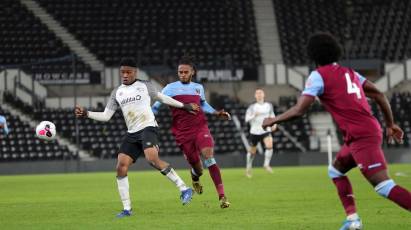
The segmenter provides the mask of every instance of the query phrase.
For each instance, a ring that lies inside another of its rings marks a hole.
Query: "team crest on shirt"
[[[119,93],[119,96],[122,96],[123,94],[123,92],[121,90]]]
[[[196,88],[195,90],[198,96],[199,94],[200,96],[200,92],[201,92],[199,88]]]

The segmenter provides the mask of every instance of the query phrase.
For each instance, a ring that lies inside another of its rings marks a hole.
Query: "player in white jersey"
[[[96,112],[88,111],[84,108],[76,106],[75,113],[77,117],[86,117],[100,121],[108,121],[114,114],[117,109],[121,108],[128,130],[125,136],[118,152],[117,163],[117,181],[118,189],[123,205],[123,210],[116,216],[119,217],[131,216],[131,202],[129,194],[129,184],[127,175],[129,166],[134,163],[141,154],[144,153],[146,160],[155,168],[170,179],[179,189],[181,193],[181,198],[183,205],[187,204],[191,201],[193,190],[187,186],[170,165],[166,162],[161,160],[158,155],[159,150],[158,141],[157,123],[151,108],[152,101],[157,100],[168,105],[186,110],[188,112],[194,113],[200,109],[196,104],[184,104],[169,97],[157,91],[149,81],[142,81],[137,79],[137,66],[134,59],[126,58],[121,60],[120,73],[122,80],[122,85],[114,89],[109,100],[104,112]]]
[[[255,96],[256,102],[249,106],[246,112],[245,121],[250,123],[250,147],[247,152],[246,175],[248,178],[252,178],[251,170],[253,161],[257,151],[257,147],[258,143],[263,142],[265,149],[265,153],[264,168],[270,173],[272,173],[272,168],[270,167],[270,163],[273,153],[273,142],[272,137],[270,133],[276,130],[276,125],[266,130],[262,129],[262,124],[264,119],[270,117],[275,117],[272,104],[264,101],[265,95],[263,89],[259,88],[255,90]]]

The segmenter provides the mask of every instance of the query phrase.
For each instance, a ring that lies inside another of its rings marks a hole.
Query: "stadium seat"
[[[384,0],[373,1],[365,0],[348,1],[330,0],[325,1],[311,0],[295,0],[289,1],[273,0],[284,63],[294,65],[310,64],[306,55],[305,46],[309,35],[318,31],[332,32],[344,46],[346,59],[380,59],[386,61],[402,61],[411,53],[409,25],[411,24],[411,18],[405,16],[411,14],[411,2],[407,0],[400,0],[396,1]]]
[[[200,68],[247,67],[254,67],[260,63],[260,57],[254,15],[251,0],[237,1],[221,1],[217,0],[201,1],[179,0],[172,1],[164,0],[155,1],[141,0],[137,2],[125,0],[110,0],[102,2],[98,0],[91,0],[86,3],[75,0],[62,0],[57,3],[52,0],[37,0],[41,5],[89,48],[101,60],[108,66],[116,66],[122,56],[136,57],[142,66],[147,65],[161,65],[174,64],[185,51],[196,57]]]

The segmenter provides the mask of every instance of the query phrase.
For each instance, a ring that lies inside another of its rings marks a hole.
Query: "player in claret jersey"
[[[208,104],[205,98],[204,89],[202,85],[191,81],[195,73],[195,67],[190,57],[185,56],[180,61],[178,68],[179,81],[168,84],[162,91],[162,93],[173,98],[183,103],[194,103],[200,106],[201,110],[195,114],[185,112],[185,113],[171,107],[173,120],[172,125],[172,132],[178,145],[183,152],[187,161],[191,166],[191,174],[193,182],[193,187],[197,194],[201,194],[203,189],[199,179],[203,171],[203,165],[200,159],[200,152],[204,159],[204,164],[208,169],[211,177],[215,185],[219,198],[221,208],[226,208],[230,205],[224,192],[224,188],[219,168],[214,157],[214,143],[213,138],[209,130],[205,113],[213,114],[225,119],[230,119],[230,114],[222,110],[218,112]],[[161,104],[160,102],[156,102],[153,106],[153,112],[157,113]]]
[[[332,35],[327,33],[316,33],[310,37],[307,47],[308,56],[314,61],[317,67],[309,76],[304,90],[296,105],[277,117],[264,119],[263,127],[268,127],[302,115],[314,101],[317,96],[325,108],[332,115],[344,137],[344,144],[333,163],[329,168],[329,175],[335,184],[341,201],[347,215],[347,218],[340,229],[362,229],[362,223],[357,213],[351,185],[346,173],[357,165],[364,177],[374,186],[376,192],[382,196],[389,199],[405,209],[411,212],[411,193],[394,182],[388,175],[387,166],[381,146],[382,142],[382,129],[378,122],[371,112],[366,97],[373,99],[379,106],[383,113],[386,125],[386,133],[389,140],[401,143],[403,139],[403,131],[394,123],[391,109],[387,99],[374,85],[359,74],[351,69],[342,66],[337,63],[342,53],[340,46]]]

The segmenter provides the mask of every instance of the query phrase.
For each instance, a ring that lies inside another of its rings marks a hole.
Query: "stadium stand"
[[[411,138],[411,126],[410,122],[411,120],[411,116],[409,112],[411,108],[411,92],[405,93],[394,93],[391,98],[390,102],[392,111],[393,111],[394,119],[399,126],[403,129],[404,133],[404,146],[409,147]],[[376,116],[383,128],[384,134],[385,136],[385,124],[382,112],[378,108],[377,103],[371,103],[371,107],[374,114]],[[384,138],[384,145],[390,147],[401,147],[400,144],[389,145],[386,138]]]
[[[308,60],[305,51],[305,46],[309,35],[314,32],[319,31],[328,31],[334,34],[345,47],[349,59],[361,59],[365,58],[380,59],[386,61],[398,61],[411,56],[411,41],[410,37],[411,13],[411,2],[407,0],[389,1],[391,0],[360,0],[356,1],[322,0],[295,0],[289,1],[273,0],[277,21],[283,55],[283,59],[286,64],[297,65],[307,64]]]
[[[278,29],[281,45],[283,55],[283,59],[286,64],[294,64],[298,65],[307,63],[308,59],[306,55],[306,50],[305,48],[307,40],[310,34],[316,31],[329,31],[339,38],[343,38],[343,29],[347,23],[347,20],[345,14],[345,1],[333,0],[326,1],[310,0],[295,0],[289,1],[273,0],[273,3],[277,21]]]
[[[290,135],[296,138],[299,143],[308,149],[308,135],[311,128],[307,115],[303,117],[290,122],[282,124],[285,130],[290,133]],[[247,134],[247,138],[249,138],[249,128],[247,123],[245,123],[245,115],[248,105],[235,101],[235,100],[221,94],[216,100],[223,103],[225,109],[234,115],[237,115],[240,120],[243,131]],[[298,147],[280,130],[273,133],[273,142],[275,150],[284,151],[299,151]],[[294,97],[293,100],[287,100],[290,98],[281,98],[279,105],[272,103],[276,114],[282,113],[292,105],[294,105],[295,99]],[[243,147],[241,151],[246,151]],[[240,139],[239,136],[235,138]],[[241,141],[239,144],[242,145]]]
[[[110,0],[102,2],[98,0],[83,1],[75,0],[62,0],[57,4],[52,0],[36,0],[51,14],[58,20],[87,47],[109,66],[115,66],[122,57],[127,56],[138,57],[141,66],[149,65],[170,64],[176,63],[183,52],[188,52],[198,58],[198,66],[202,68],[213,67],[219,68],[229,66],[253,67],[260,63],[260,59],[255,22],[251,0],[239,1],[221,1],[217,0],[201,1],[177,0],[173,1],[163,0],[156,1],[144,0],[139,1],[125,0]]]
[[[78,157],[75,153],[70,152],[67,147],[59,144],[58,141],[48,142],[44,142],[35,137],[35,133],[32,127],[27,122],[23,122],[20,118],[9,113],[0,106],[0,113],[6,117],[10,131],[10,133],[6,136],[0,132],[0,162],[13,161],[24,161],[47,160],[61,160],[74,159]]]
[[[397,144],[388,144],[387,139],[383,137],[383,142],[384,146],[391,147],[409,147],[411,138],[411,115],[406,111],[410,111],[411,107],[411,92],[406,92],[402,93],[393,93],[390,98],[390,103],[391,107],[394,117],[394,121],[403,129],[404,133],[404,145]],[[370,100],[369,103],[372,110],[373,114],[377,119],[381,125],[385,136],[385,130],[386,126],[385,124],[383,115],[377,104],[373,101]],[[312,113],[321,112],[325,112],[324,108],[317,100],[310,109],[308,113],[308,117]],[[293,98],[288,98],[282,97],[283,103],[290,103],[290,105],[297,99]],[[343,142],[343,138],[340,132],[337,132],[340,144],[344,143]]]
[[[23,70],[27,72],[44,72],[48,73],[71,72],[72,66],[70,58],[71,52],[68,47],[61,42],[47,27],[18,1],[10,0],[2,0],[0,3],[0,44],[0,65],[5,66],[23,66]],[[77,72],[83,72],[90,71],[90,67],[78,60],[77,67]],[[22,64],[37,63],[53,59],[62,59],[56,62],[47,62],[43,64],[27,65]]]

